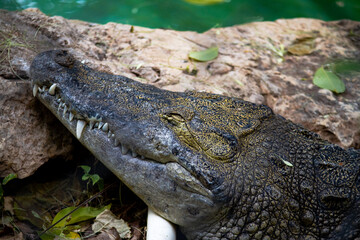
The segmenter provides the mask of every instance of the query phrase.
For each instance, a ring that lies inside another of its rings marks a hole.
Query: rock
[[[0,129],[0,175],[5,176],[11,173],[16,173],[20,179],[31,175],[44,163],[53,158],[61,156],[69,158],[69,153],[72,149],[72,137],[60,123],[36,100],[32,96],[32,90],[28,81],[8,80],[0,77],[0,103],[1,109],[0,120],[1,124]]]
[[[47,16],[36,9],[27,9],[19,12],[8,12],[0,9],[0,41],[15,44],[1,45],[0,86],[0,176],[15,172],[22,178],[31,174],[42,164],[52,158],[67,155],[71,150],[72,138],[37,101],[32,98],[28,76],[28,70],[32,59],[39,52],[50,49],[63,48],[69,49],[79,59],[93,68],[115,74],[119,74],[166,89],[176,91],[194,90],[204,91],[237,97],[260,104],[267,104],[277,113],[318,133],[326,139],[343,147],[351,147],[360,148],[360,74],[343,77],[347,90],[342,94],[335,94],[313,85],[311,80],[317,68],[334,60],[345,59],[360,59],[359,43],[360,23],[352,21],[340,21],[328,22],[312,19],[279,20],[274,22],[258,22],[225,28],[211,29],[205,33],[187,32],[159,29],[154,29],[111,23],[101,25],[75,20],[68,20],[58,16],[52,17]],[[188,59],[188,52],[202,50],[213,46],[219,46],[219,57],[209,62],[196,62]],[[286,48],[301,43],[301,39],[312,38],[309,54],[297,56],[280,50],[282,45]]]

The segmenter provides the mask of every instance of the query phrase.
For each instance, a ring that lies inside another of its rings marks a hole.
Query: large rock
[[[60,127],[53,117],[32,98],[28,76],[29,65],[36,54],[44,50],[58,48],[67,48],[88,65],[99,70],[122,75],[169,90],[178,91],[193,90],[204,91],[238,97],[257,103],[267,104],[277,113],[318,133],[326,139],[341,146],[360,148],[360,75],[345,75],[346,93],[336,94],[313,85],[312,78],[316,69],[334,60],[345,59],[360,59],[360,23],[351,21],[326,22],[312,19],[279,20],[275,22],[259,22],[225,28],[212,29],[204,33],[186,32],[158,29],[152,29],[112,23],[101,25],[74,20],[67,20],[61,17],[49,17],[34,8],[19,12],[0,11],[0,41],[7,44],[1,44],[0,86],[0,175],[4,176],[10,172],[16,172],[22,178],[32,174],[38,167],[49,159],[69,153],[72,139],[64,128]],[[188,60],[188,52],[202,50],[212,46],[219,46],[219,55],[215,60],[208,62],[196,62]],[[281,51],[281,46],[288,48],[308,38],[311,42],[308,53],[299,56]]]
[[[29,83],[24,81],[7,80],[0,77],[0,103],[1,109],[0,120],[1,124],[0,129],[0,172],[3,177],[10,173],[17,173],[20,179],[32,174],[38,168],[49,159],[57,157],[62,155],[66,158],[71,148],[72,138],[61,124],[37,101],[32,97]]]

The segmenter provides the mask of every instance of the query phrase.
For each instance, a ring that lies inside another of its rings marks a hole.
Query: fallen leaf
[[[306,55],[312,53],[315,49],[316,45],[315,44],[315,38],[311,37],[306,37],[302,38],[296,39],[296,41],[291,45],[287,47],[287,51],[294,55],[303,56],[301,55]]]
[[[336,93],[343,93],[345,90],[345,85],[341,79],[338,76],[331,72],[324,69],[322,65],[316,72],[313,79],[313,83],[317,86],[321,88],[330,90]]]
[[[107,229],[115,228],[119,234],[121,238],[131,238],[131,230],[127,223],[122,219],[117,219],[116,217],[110,210],[106,209],[96,217],[92,226],[92,230],[96,233]]]
[[[194,60],[204,62],[209,61],[215,59],[218,55],[218,47],[212,47],[202,51],[193,51],[188,54],[189,58],[194,59]]]
[[[58,223],[57,222],[56,227],[60,227],[80,222],[88,220],[96,217],[97,216],[106,209],[110,209],[111,205],[108,205],[101,208],[87,207],[81,207],[62,220]],[[75,209],[77,207],[70,207],[63,209],[57,213],[52,222],[53,225],[55,223],[65,216]]]
[[[191,4],[200,5],[210,5],[222,3],[231,1],[229,0],[185,0],[183,1],[187,2]]]

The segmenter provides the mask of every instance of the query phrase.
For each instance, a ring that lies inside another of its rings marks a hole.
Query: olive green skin
[[[164,218],[178,225],[188,239],[355,239],[360,236],[359,182],[358,178],[360,155],[358,150],[351,149],[345,150],[322,139],[317,135],[273,113],[271,109],[263,105],[258,105],[235,98],[206,93],[190,92],[181,93],[168,91],[134,81],[128,78],[96,71],[79,62],[68,51],[57,50],[41,53],[34,59],[30,70],[33,86],[44,86],[48,88],[56,82],[56,96],[61,98],[75,117],[75,121],[69,121],[67,113],[63,114],[54,96],[45,91],[36,95],[59,119],[72,133],[76,134],[76,121],[81,120],[87,124],[79,140],[85,146],[139,196],[147,205]],[[110,130],[104,131],[89,126],[93,118],[108,124]],[[117,144],[131,150],[135,155],[123,154]]]

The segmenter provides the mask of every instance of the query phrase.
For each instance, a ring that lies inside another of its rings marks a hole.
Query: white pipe
[[[176,240],[176,231],[174,225],[166,220],[155,213],[149,208],[148,207],[147,226],[147,234],[146,239],[149,240]]]

